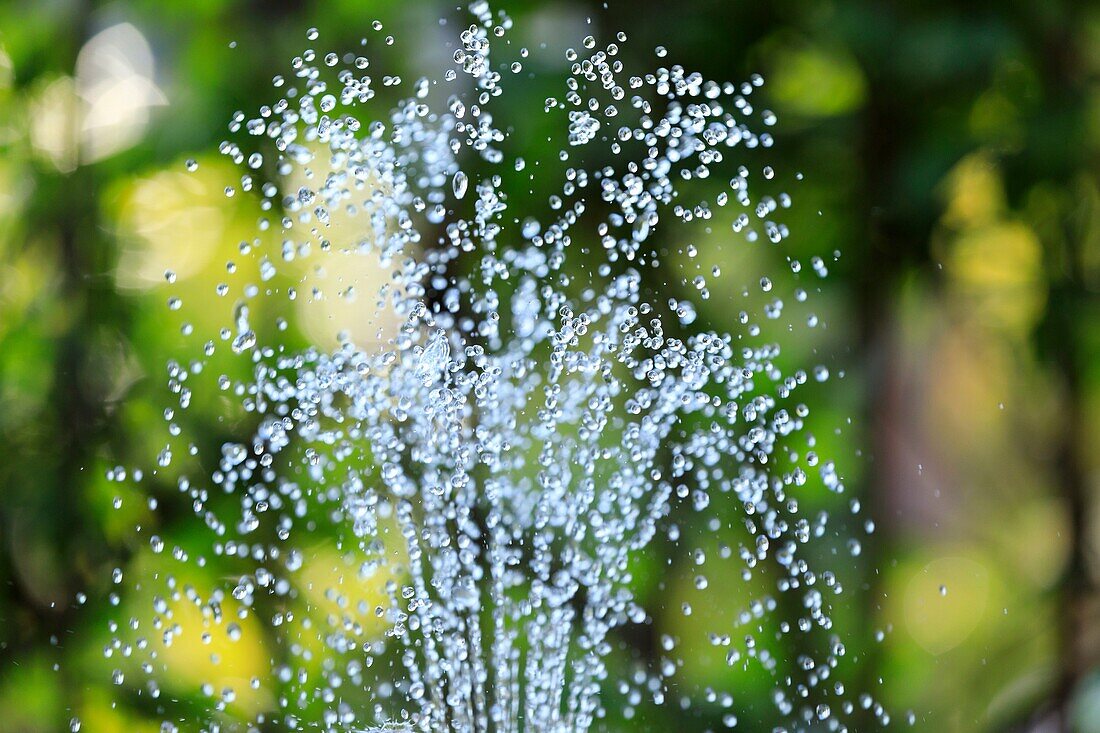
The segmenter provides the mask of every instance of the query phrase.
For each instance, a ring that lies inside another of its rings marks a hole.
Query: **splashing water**
[[[255,433],[249,442],[222,444],[218,470],[198,480],[184,472],[178,411],[167,410],[172,439],[158,459],[162,476],[176,469],[179,490],[207,533],[143,576],[107,656],[122,659],[113,680],[152,702],[164,719],[162,730],[489,731],[586,731],[600,726],[614,698],[630,713],[645,701],[688,709],[694,696],[724,710],[723,726],[737,726],[734,691],[698,690],[677,680],[676,639],[663,634],[657,658],[626,669],[609,661],[625,627],[650,627],[653,618],[635,596],[632,563],[659,538],[680,542],[680,517],[699,512],[713,527],[743,525],[742,546],[718,550],[718,562],[741,563],[741,578],[769,577],[774,592],[721,614],[728,624],[709,635],[730,666],[758,665],[775,679],[772,700],[793,729],[845,730],[858,704],[888,723],[888,715],[866,694],[855,704],[829,678],[844,650],[828,611],[841,585],[830,570],[814,568],[802,548],[825,536],[829,516],[803,517],[796,496],[814,468],[834,493],[845,489],[833,463],[818,460],[803,424],[809,410],[795,398],[809,374],[780,372],[777,349],[742,312],[738,334],[691,330],[698,303],[653,292],[641,273],[662,257],[654,242],[659,229],[723,219],[723,209],[738,208],[727,227],[750,242],[782,243],[788,229],[771,218],[791,197],[750,196],[750,170],[727,161],[734,150],[771,147],[773,114],[752,109],[760,76],[740,85],[712,82],[674,65],[631,76],[618,56],[626,35],[600,47],[591,35],[569,53],[565,97],[544,102],[564,134],[562,183],[539,215],[508,218],[524,187],[508,187],[529,164],[506,151],[520,134],[494,118],[495,102],[523,63],[490,61],[513,24],[478,0],[449,70],[412,84],[412,95],[378,115],[375,84],[401,88],[401,78],[365,74],[372,60],[309,50],[292,62],[296,90],[275,78],[282,97],[252,120],[236,114],[230,129],[271,141],[276,152],[249,152],[227,141],[221,151],[246,169],[240,187],[247,192],[267,160],[273,179],[259,186],[265,211],[281,211],[280,244],[242,243],[240,256],[255,259],[260,285],[244,282],[226,325],[191,364],[169,363],[169,384],[181,414],[203,395],[201,374],[247,359],[249,378],[218,377],[214,393],[238,402]],[[334,271],[355,260],[392,274],[377,291],[373,340],[345,332],[334,350],[295,344],[281,319],[274,333],[255,315],[276,309],[263,301],[326,297],[307,275],[277,278],[303,260]],[[768,653],[761,619],[774,614],[782,631],[826,631],[825,647],[789,663]],[[201,649],[217,635],[241,645],[250,633],[276,639],[259,665]],[[160,690],[213,654],[200,709]],[[196,580],[209,552],[238,570],[208,589]],[[698,180],[730,176],[729,189],[714,200],[690,200]],[[702,301],[711,295],[705,275],[690,281]],[[777,297],[764,310],[774,321],[784,308]],[[741,645],[729,637],[738,626],[748,631]],[[142,480],[119,469],[113,480]],[[155,556],[168,545],[152,537]]]

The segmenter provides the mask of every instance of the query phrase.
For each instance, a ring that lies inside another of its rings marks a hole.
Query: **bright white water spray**
[[[114,682],[163,717],[162,731],[377,730],[558,733],[599,729],[614,703],[627,718],[646,705],[718,708],[722,727],[735,728],[741,709],[773,703],[792,730],[846,730],[855,715],[890,718],[870,695],[853,696],[831,678],[845,650],[829,614],[841,584],[829,569],[812,567],[803,548],[832,534],[828,515],[799,512],[799,488],[811,480],[843,493],[837,469],[815,455],[798,390],[829,375],[822,368],[781,373],[777,349],[744,311],[730,333],[692,330],[698,303],[654,292],[641,274],[665,256],[653,242],[687,240],[692,223],[708,222],[745,246],[781,246],[788,229],[774,218],[791,197],[750,194],[754,173],[730,160],[741,149],[770,148],[774,114],[754,110],[752,96],[763,80],[720,84],[672,64],[633,74],[619,58],[622,33],[609,43],[587,37],[571,51],[564,93],[530,114],[548,116],[564,135],[559,160],[540,168],[506,152],[531,120],[498,121],[493,108],[529,55],[507,43],[512,21],[476,0],[452,61],[439,78],[408,81],[376,71],[376,59],[310,49],[294,59],[290,78],[276,77],[278,101],[230,124],[274,148],[254,151],[227,140],[220,151],[244,168],[240,191],[259,190],[266,214],[254,243],[241,243],[238,260],[217,292],[228,305],[224,326],[189,360],[169,363],[169,385],[179,402],[166,412],[171,438],[158,459],[160,475],[173,475],[205,538],[181,544],[154,535],[149,545],[166,563],[137,579],[113,626]],[[756,665],[775,679],[770,700],[741,700],[737,692],[680,684],[677,638],[662,634],[654,655],[628,668],[609,662],[624,629],[653,624],[633,589],[632,562],[656,541],[681,542],[680,520],[695,512],[742,541],[739,547],[690,550],[698,590],[708,587],[708,566],[737,564],[745,581],[768,567],[770,591],[742,607],[729,606],[708,640],[732,667]],[[284,321],[258,322],[259,304],[308,298],[373,300],[374,337],[344,334],[335,350],[291,346]],[[256,429],[250,441],[224,444],[216,472],[189,475],[199,449],[182,435],[191,401],[238,402]],[[546,175],[565,166],[560,188],[533,216],[510,211],[517,175]],[[250,633],[269,639],[260,674],[228,669],[233,660],[202,646],[241,642]],[[330,293],[314,277],[355,261],[389,275],[377,293],[359,293],[353,277]],[[775,657],[761,619],[771,616],[782,633],[825,636],[793,660]],[[164,691],[191,659],[215,670],[201,683],[202,707]],[[239,569],[211,588],[189,580],[213,555]],[[248,380],[219,374],[207,395],[200,377],[243,359],[250,365]],[[380,115],[377,86],[410,88],[407,98]],[[730,182],[714,200],[699,199],[697,181],[713,176]],[[779,320],[784,306],[765,276],[766,319]],[[318,572],[318,547],[337,536],[330,563]],[[689,281],[702,300],[717,266]],[[365,48],[393,42],[378,22]],[[117,468],[117,482],[148,478]],[[280,269],[298,273],[278,288]]]

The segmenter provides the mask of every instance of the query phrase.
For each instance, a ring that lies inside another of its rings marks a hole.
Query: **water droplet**
[[[256,334],[253,330],[249,329],[240,333],[232,342],[231,347],[234,352],[239,354],[254,347],[257,342],[257,338]]]
[[[453,192],[456,198],[460,199],[465,196],[468,186],[468,180],[467,176],[463,171],[459,170],[454,175],[452,181],[452,186]]]

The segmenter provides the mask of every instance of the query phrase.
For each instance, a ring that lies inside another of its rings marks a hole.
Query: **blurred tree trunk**
[[[1094,548],[1092,544],[1094,497],[1090,486],[1086,442],[1092,438],[1086,412],[1088,397],[1083,374],[1088,356],[1083,349],[1083,328],[1089,324],[1087,303],[1090,298],[1082,268],[1086,244],[1084,231],[1070,231],[1067,236],[1065,271],[1051,294],[1046,340],[1052,348],[1054,366],[1063,385],[1063,421],[1057,455],[1059,483],[1069,517],[1069,561],[1061,583],[1062,600],[1061,671],[1053,702],[1064,731],[1074,728],[1072,707],[1086,677],[1100,668],[1100,591],[1096,583]],[[1056,94],[1068,105],[1071,118],[1085,120],[1086,110],[1084,59],[1073,40],[1072,29],[1086,20],[1068,9],[1063,27],[1045,37],[1048,81]],[[1070,184],[1077,171],[1065,171],[1065,181]],[[1069,141],[1071,147],[1084,148],[1083,140]]]
[[[1072,706],[1081,683],[1086,675],[1100,664],[1100,645],[1097,589],[1092,574],[1093,549],[1090,540],[1092,498],[1088,483],[1084,445],[1089,432],[1085,411],[1086,396],[1083,383],[1079,331],[1083,309],[1077,305],[1084,295],[1073,281],[1053,295],[1050,341],[1057,345],[1054,364],[1064,388],[1063,421],[1057,455],[1058,480],[1069,517],[1069,537],[1070,557],[1061,585],[1063,615],[1060,652],[1061,670],[1053,701],[1064,731],[1072,728]]]
[[[881,701],[882,644],[873,639],[876,631],[884,628],[881,601],[885,596],[881,573],[893,548],[897,528],[893,503],[896,453],[895,432],[899,420],[897,392],[900,368],[895,337],[898,325],[893,307],[901,277],[907,267],[925,260],[930,223],[908,221],[898,216],[896,182],[893,178],[901,152],[913,144],[906,136],[912,128],[894,90],[897,81],[884,74],[868,72],[867,101],[862,115],[860,200],[866,205],[861,216],[867,227],[864,243],[856,248],[855,291],[859,341],[851,363],[863,372],[864,476],[865,516],[876,522],[875,541],[865,543],[868,578],[863,601],[865,658],[860,665],[860,693],[865,692]],[[858,729],[878,727],[870,714],[864,712]]]
[[[1057,661],[1057,678],[1049,699],[1037,709],[1025,729],[1034,732],[1075,730],[1074,708],[1086,677],[1100,669],[1100,589],[1097,584],[1092,532],[1095,503],[1090,481],[1087,442],[1094,442],[1087,413],[1088,394],[1084,373],[1089,356],[1084,350],[1085,328],[1090,326],[1088,302],[1096,296],[1088,291],[1082,266],[1087,233],[1071,225],[1077,204],[1072,201],[1064,213],[1064,249],[1048,245],[1047,267],[1052,283],[1046,318],[1037,331],[1040,352],[1045,353],[1061,389],[1060,428],[1055,449],[1055,479],[1068,516],[1067,536],[1069,559],[1056,591],[1060,638]],[[1085,22],[1080,8],[1067,3],[1056,23],[1024,23],[1035,30],[1033,40],[1042,65],[1049,114],[1061,114],[1074,134],[1065,140],[1065,154],[1049,166],[1049,175],[1071,191],[1074,178],[1081,173],[1082,160],[1073,152],[1087,149],[1083,128],[1087,115],[1086,59],[1075,41],[1075,29]],[[1045,161],[1038,161],[1035,167],[1042,169]]]

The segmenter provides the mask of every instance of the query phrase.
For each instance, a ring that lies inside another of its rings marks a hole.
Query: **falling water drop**
[[[468,186],[468,178],[465,172],[459,170],[454,175],[452,181],[452,189],[455,197],[460,199],[465,196]]]

